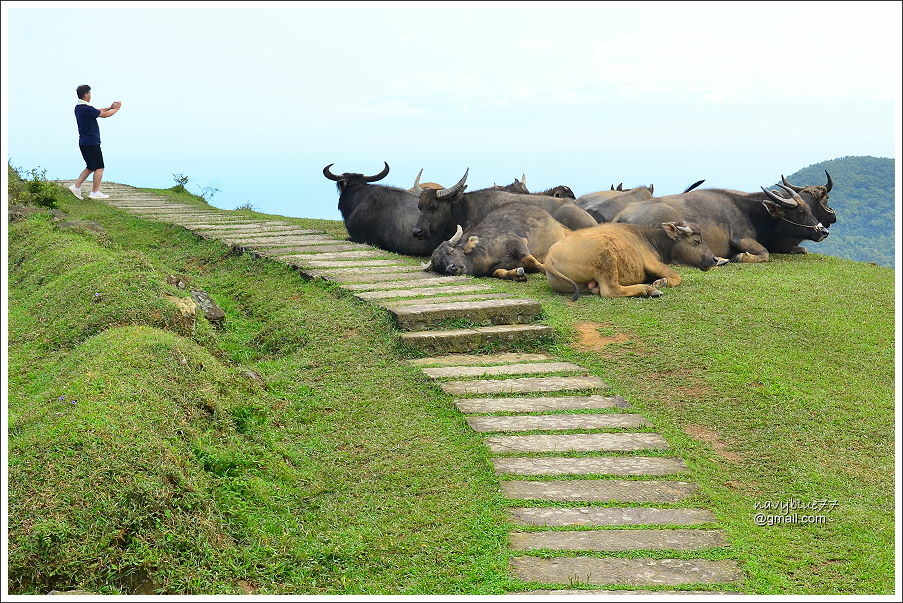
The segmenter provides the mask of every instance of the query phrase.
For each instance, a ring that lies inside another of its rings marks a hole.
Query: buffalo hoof
[[[657,289],[652,289],[652,290],[649,294],[650,299],[651,298],[655,298],[663,296],[663,292]]]
[[[724,258],[720,257],[716,257],[716,262],[715,267],[721,266],[730,262],[731,260]]]
[[[661,278],[654,281],[651,285],[654,289],[658,290],[658,289],[667,287],[668,283],[667,278]],[[658,293],[661,295],[661,292]]]
[[[523,267],[518,267],[516,270],[517,275],[521,277],[525,277],[525,271]]]

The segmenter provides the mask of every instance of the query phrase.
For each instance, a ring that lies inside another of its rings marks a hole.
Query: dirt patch
[[[720,457],[732,463],[739,463],[743,461],[743,457],[740,455],[727,449],[726,445],[721,440],[720,435],[717,431],[701,426],[695,425],[691,425],[683,428],[685,433],[694,439],[711,445],[715,453]]]
[[[575,323],[578,336],[575,346],[578,350],[597,352],[604,351],[610,354],[614,350],[605,348],[614,344],[619,344],[632,341],[632,337],[627,333],[615,331],[614,326],[610,323],[585,322]],[[611,334],[603,334],[603,331]]]

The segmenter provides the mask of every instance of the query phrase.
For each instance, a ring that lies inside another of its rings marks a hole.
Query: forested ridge
[[[895,214],[894,159],[864,156],[848,156],[814,164],[786,176],[791,183],[802,186],[826,183],[825,170],[829,171],[834,183],[829,203],[837,215],[837,222],[830,226],[830,237],[819,243],[805,241],[802,245],[812,252],[893,267],[895,259]]]

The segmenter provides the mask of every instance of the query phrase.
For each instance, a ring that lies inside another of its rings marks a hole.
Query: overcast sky
[[[818,161],[850,155],[898,157],[901,38],[900,2],[658,3],[199,3],[5,3],[3,7],[3,65],[4,152],[16,167],[45,167],[49,178],[74,178],[82,167],[73,112],[78,84],[90,84],[97,108],[119,99],[124,106],[116,116],[100,121],[107,179],[142,186],[169,187],[176,172],[190,176],[190,188],[218,187],[213,204],[230,209],[247,202],[266,211],[297,216],[338,218],[335,186],[321,175],[322,166],[334,162],[333,172],[377,173],[386,160],[392,169],[384,183],[408,188],[421,167],[425,179],[452,184],[470,167],[470,189],[509,182],[525,173],[532,190],[566,183],[579,194],[610,188],[610,184],[655,184],[656,192],[671,193],[702,177],[708,186],[753,190]]]

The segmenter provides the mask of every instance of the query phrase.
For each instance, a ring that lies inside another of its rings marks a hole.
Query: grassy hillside
[[[804,242],[804,246],[811,251],[860,261],[873,262],[886,266],[894,267],[896,238],[894,233],[895,217],[894,164],[893,158],[859,157],[845,157],[822,162],[807,167],[787,176],[791,183],[801,186],[826,183],[825,169],[832,175],[834,186],[830,194],[830,204],[837,214],[837,223],[830,228],[831,235],[821,243]]]
[[[15,594],[79,588],[107,593],[498,594],[524,587],[507,577],[505,503],[481,438],[468,429],[449,397],[407,364],[387,314],[321,282],[305,282],[285,266],[230,253],[224,245],[201,240],[180,228],[143,222],[98,203],[61,196],[58,205],[73,217],[97,221],[106,232],[61,230],[43,213],[9,225],[9,590]],[[702,503],[716,512],[749,579],[740,590],[758,594],[887,593],[893,591],[894,275],[888,268],[812,254],[776,257],[767,264],[731,265],[706,273],[679,268],[686,281],[657,300],[581,298],[576,304],[550,291],[538,274],[524,284],[501,282],[500,287],[539,299],[561,339],[546,350],[587,367],[650,418],[690,467]],[[756,501],[836,500],[825,525],[756,526]],[[175,302],[187,294],[164,283],[172,273],[185,275],[226,310],[225,330],[213,330],[200,315],[184,316]],[[290,219],[296,223],[342,232],[341,223]]]

